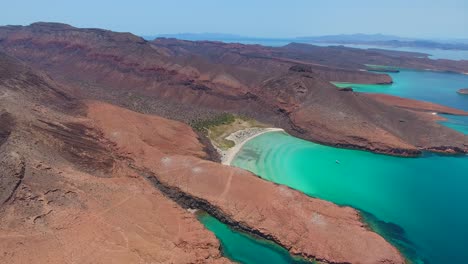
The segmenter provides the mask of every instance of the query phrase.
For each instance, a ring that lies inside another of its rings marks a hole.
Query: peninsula
[[[432,112],[467,115],[464,111],[434,104],[391,96],[378,96],[338,89],[331,82],[387,84],[393,81],[390,75],[367,71],[370,64],[468,73],[468,63],[463,61],[436,61],[414,56],[396,57],[385,52],[295,44],[280,47],[159,39],[148,41],[129,33],[119,33],[101,29],[83,29],[64,24],[39,22],[26,26],[1,26],[0,31],[0,168],[3,173],[0,182],[0,263],[110,263],[187,263],[230,263],[220,250],[220,241],[197,220],[196,210],[207,212],[232,228],[274,242],[294,256],[324,263],[402,264],[406,261],[396,247],[368,227],[357,210],[308,196],[291,188],[264,180],[246,170],[228,166],[236,153],[248,139],[270,131],[283,131],[300,138],[327,145],[401,156],[418,156],[424,151],[460,154],[468,153],[466,135],[439,124],[435,118],[429,118]]]

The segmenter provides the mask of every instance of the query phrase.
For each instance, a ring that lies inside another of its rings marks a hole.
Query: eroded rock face
[[[199,153],[201,146],[197,144],[195,135],[188,126],[180,123],[147,116],[113,106],[91,101],[88,105],[88,116],[103,133],[114,141],[119,152],[127,154],[132,160],[135,172],[149,179],[159,190],[182,206],[189,208],[203,209],[225,222],[239,229],[273,240],[288,249],[293,254],[330,263],[404,263],[403,259],[396,249],[378,235],[370,231],[363,225],[357,212],[350,207],[339,207],[331,203],[311,198],[290,188],[265,181],[246,171],[201,159],[184,153]],[[164,136],[170,131],[180,144],[175,146]],[[144,132],[150,127],[152,132],[152,140],[149,144]],[[125,122],[133,124],[132,126],[121,126]]]

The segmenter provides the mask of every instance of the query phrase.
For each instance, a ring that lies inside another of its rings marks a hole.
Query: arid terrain
[[[81,98],[102,100],[141,112],[154,114],[186,122],[207,118],[224,111],[246,115],[265,123],[270,123],[302,138],[334,146],[363,149],[397,155],[417,155],[423,150],[434,150],[453,153],[467,151],[466,136],[432,122],[412,112],[393,107],[358,93],[342,91],[335,88],[329,81],[364,83],[392,83],[391,76],[363,71],[368,64],[463,72],[468,71],[468,65],[463,61],[431,60],[408,56],[401,59],[392,54],[346,48],[328,48],[299,44],[293,44],[278,48],[272,48],[255,45],[227,44],[216,42],[193,42],[170,39],[158,39],[151,43],[129,33],[118,33],[97,29],[79,29],[63,24],[37,23],[27,27],[9,26],[0,28],[0,49],[42,70],[70,89],[71,93]]]
[[[205,229],[187,209],[199,209],[207,211],[235,227],[275,241],[289,249],[292,253],[329,262],[353,261],[364,263],[376,263],[380,261],[403,262],[398,252],[382,238],[364,227],[356,211],[312,198],[293,190],[264,181],[247,172],[206,160],[207,155],[196,134],[188,125],[156,116],[142,114],[97,101],[80,101],[64,93],[61,86],[43,74],[37,73],[14,59],[1,55],[2,144],[0,150],[2,168],[0,222],[1,251],[0,258],[3,263],[65,263],[69,262],[88,263],[141,263],[218,263],[229,262],[220,255],[219,244],[214,235]],[[261,203],[265,195],[270,195],[275,202]],[[310,222],[309,217],[316,215],[321,223]],[[290,215],[295,215],[296,225],[289,221]],[[325,243],[309,243],[313,238]],[[294,201],[295,207],[287,206]],[[374,251],[363,250],[372,247]]]
[[[192,209],[204,210],[234,228],[274,241],[296,255],[326,263],[404,263],[404,259],[395,247],[365,226],[356,210],[309,197],[295,190],[263,180],[249,172],[220,164],[211,144],[204,135],[189,125],[200,120],[208,120],[222,113],[238,114],[281,128],[294,135],[325,144],[404,156],[418,155],[423,150],[450,153],[468,153],[467,137],[436,123],[432,112],[464,115],[468,113],[443,106],[388,96],[374,96],[338,89],[329,82],[390,83],[390,76],[363,71],[365,63],[380,64],[393,63],[395,58],[387,54],[359,54],[344,62],[322,59],[307,47],[292,45],[280,48],[209,42],[193,42],[165,39],[149,42],[129,33],[119,33],[98,29],[79,29],[64,24],[37,23],[27,27],[13,26],[0,27],[0,202],[0,263],[230,263],[222,255],[219,241],[197,219]],[[468,66],[458,62],[436,61],[409,57],[396,66],[468,72]]]

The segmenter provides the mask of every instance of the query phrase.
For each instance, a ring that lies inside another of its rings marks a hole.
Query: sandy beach
[[[221,156],[221,163],[225,165],[230,165],[235,156],[245,143],[254,138],[262,134],[270,132],[281,131],[285,131],[280,128],[258,128],[249,128],[236,131],[225,138],[231,140],[235,143],[234,147],[224,150],[217,148],[217,149]]]

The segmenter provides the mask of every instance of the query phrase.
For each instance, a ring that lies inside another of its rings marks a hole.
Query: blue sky
[[[204,32],[227,33],[263,37],[280,37],[311,36],[331,34],[368,33],[381,33],[412,37],[468,38],[468,0],[323,0],[175,0],[135,0],[131,1],[113,0],[81,0],[77,1],[59,0],[20,0],[8,1],[4,0],[1,4],[2,13],[0,17],[0,25],[15,24],[25,25],[38,21],[64,22],[79,27],[97,27],[120,31],[126,31],[142,35],[153,35],[163,33],[199,33]]]

